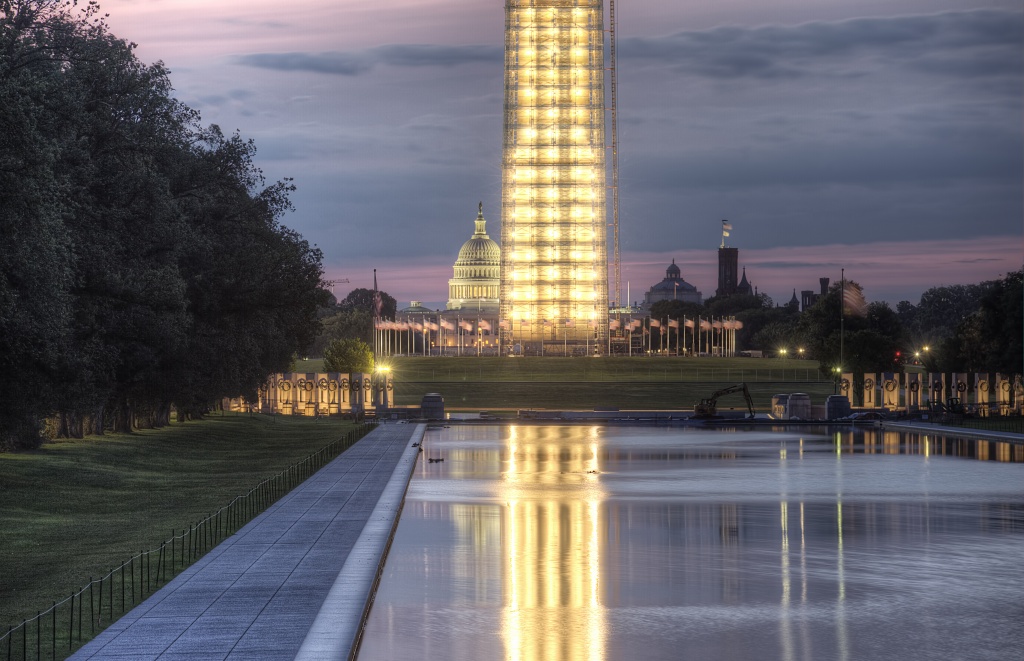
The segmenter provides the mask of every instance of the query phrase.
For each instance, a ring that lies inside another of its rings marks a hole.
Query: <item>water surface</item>
[[[527,661],[649,659],[1018,659],[1024,647],[1024,447],[881,431],[713,431],[667,428],[560,426],[466,427],[429,430],[362,642],[359,659],[507,659]]]

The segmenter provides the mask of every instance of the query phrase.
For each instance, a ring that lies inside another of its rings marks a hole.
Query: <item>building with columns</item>
[[[496,314],[499,307],[501,251],[497,243],[490,238],[486,231],[486,222],[480,202],[475,223],[475,231],[461,248],[453,268],[453,277],[449,281],[449,294],[446,310],[450,311],[457,310],[473,313],[486,313],[490,316]]]

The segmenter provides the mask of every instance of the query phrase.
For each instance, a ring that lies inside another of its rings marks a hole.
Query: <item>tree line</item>
[[[766,356],[793,355],[802,347],[804,357],[819,361],[821,371],[832,374],[837,367],[845,372],[902,371],[907,362],[918,362],[932,372],[986,372],[1021,373],[1024,369],[1024,270],[1009,273],[1001,279],[974,284],[933,287],[923,293],[917,305],[901,300],[893,310],[885,301],[866,302],[851,309],[849,298],[864,295],[857,282],[835,283],[810,307],[802,312],[794,305],[777,306],[765,295],[738,295],[710,298],[702,305],[664,300],[652,305],[651,316],[664,322],[668,319],[733,316],[744,323],[736,339],[740,350],[761,350]],[[843,312],[840,306],[846,292]]]
[[[318,312],[330,296],[321,286],[322,254],[279,220],[290,208],[291,181],[267,183],[254,162],[254,142],[200,123],[199,113],[174,98],[168,71],[162,63],[144,64],[134,54],[135,45],[112,35],[95,1],[78,8],[76,0],[0,0],[0,444],[0,448],[30,447],[38,443],[44,418],[55,420],[57,435],[70,436],[167,424],[173,406],[183,418],[199,414],[220,396],[253,395],[269,373],[287,369],[295,353],[312,343],[319,331]]]

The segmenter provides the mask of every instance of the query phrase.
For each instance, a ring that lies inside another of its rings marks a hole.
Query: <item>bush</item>
[[[372,372],[374,365],[374,357],[370,346],[360,339],[352,338],[347,338],[332,341],[324,350],[324,370],[328,372],[357,373],[365,373]]]

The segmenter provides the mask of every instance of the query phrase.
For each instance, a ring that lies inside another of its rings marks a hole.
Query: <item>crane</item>
[[[333,297],[334,294],[334,288],[336,284],[345,284],[349,283],[349,279],[345,278],[340,279],[330,280],[323,280],[322,284],[331,288],[331,293]]]
[[[694,406],[694,418],[711,418],[717,416],[717,400],[724,395],[742,391],[748,407],[749,414],[749,418],[754,418],[754,409],[752,399],[746,384],[742,383],[736,385],[730,386],[715,392],[708,398],[702,399],[700,403]]]

